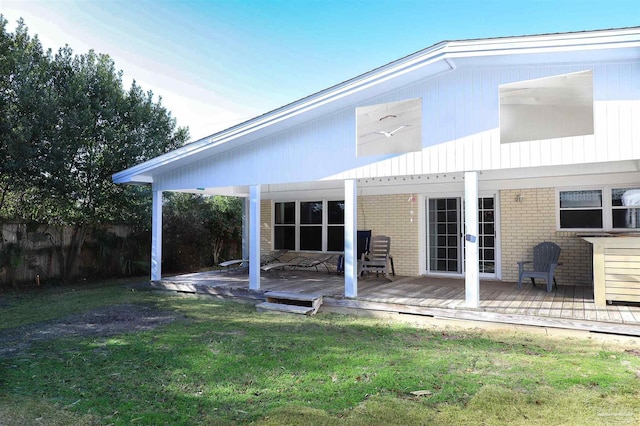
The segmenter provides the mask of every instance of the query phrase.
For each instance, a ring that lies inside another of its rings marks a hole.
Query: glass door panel
[[[436,198],[427,200],[428,222],[428,233],[427,237],[428,257],[428,269],[432,272],[461,273],[461,251],[460,228],[461,224],[460,215],[460,198]]]
[[[464,246],[462,238],[464,226],[463,217],[463,203],[461,197],[455,198],[435,198],[427,200],[427,241],[428,255],[427,272],[450,273],[464,273]],[[479,273],[492,275],[496,273],[496,233],[495,210],[495,197],[478,197]]]
[[[495,256],[496,250],[496,234],[495,211],[495,201],[494,197],[482,197],[478,199],[479,239],[479,273],[491,274],[495,274],[496,270]]]

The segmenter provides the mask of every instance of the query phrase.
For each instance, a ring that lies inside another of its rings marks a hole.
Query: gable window
[[[338,252],[344,250],[344,201],[333,201],[319,200],[317,201],[281,202],[274,202],[274,249],[285,249],[299,251],[334,251]]]
[[[575,190],[559,190],[558,195],[558,211],[559,229],[588,230],[615,230],[636,229],[640,228],[640,187],[604,187],[598,188]]]

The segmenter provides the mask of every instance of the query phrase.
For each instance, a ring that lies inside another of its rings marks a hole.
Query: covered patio
[[[591,244],[582,238],[583,234],[634,237],[640,228],[640,208],[625,202],[625,194],[640,190],[640,149],[638,127],[640,83],[637,79],[639,28],[443,42],[430,47],[113,175],[115,184],[152,185],[151,287],[180,291],[262,300],[266,291],[318,293],[324,296],[323,308],[397,312],[431,317],[561,328],[640,336],[639,305],[595,305],[593,297],[594,263]],[[244,198],[241,259],[249,260],[249,274],[214,272],[168,278],[162,274],[163,192],[185,192],[207,196],[224,195]],[[261,274],[260,255],[282,248],[303,256],[344,254],[344,275]],[[541,288],[517,290],[518,262],[530,260],[533,248],[541,242],[552,242],[562,248],[557,276],[560,287],[549,294]],[[390,237],[397,277],[391,282],[358,276],[357,230],[369,230],[375,235]],[[619,254],[633,268],[612,267],[609,274],[629,288],[637,302],[639,253],[625,249]]]
[[[271,291],[316,294],[324,296],[321,311],[353,311],[364,310],[416,315],[442,319],[476,321],[584,331],[588,332],[640,337],[640,304],[614,304],[601,307],[595,305],[592,287],[559,285],[554,291],[548,294],[540,283],[535,287],[528,283],[519,291],[515,283],[486,280],[480,280],[480,305],[476,310],[465,306],[465,279],[427,276],[413,277],[394,277],[390,280],[372,275],[359,279],[359,289],[357,298],[344,297],[344,277],[335,273],[329,274],[313,271],[287,270],[263,275],[260,289],[254,290],[249,288],[249,276],[243,271],[225,272],[220,270],[165,277],[161,280],[149,283],[155,289],[233,298],[258,302],[265,299],[265,293]]]

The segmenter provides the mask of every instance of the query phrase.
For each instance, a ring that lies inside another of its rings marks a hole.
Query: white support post
[[[249,259],[249,245],[250,225],[249,221],[250,213],[250,201],[248,197],[243,198],[242,223],[242,259]]]
[[[252,185],[250,188],[250,209],[249,214],[250,218],[249,245],[249,288],[255,290],[260,289],[260,215],[261,193],[261,185]]]
[[[357,294],[358,260],[356,257],[357,251],[357,186],[355,180],[345,180],[345,201],[344,224],[344,241],[345,245],[344,250],[344,265],[345,287],[345,297],[356,298]]]
[[[473,171],[464,173],[465,185],[465,288],[465,307],[476,308],[479,306],[479,263],[478,208],[478,172]]]
[[[162,246],[162,207],[163,195],[162,191],[152,190],[152,225],[151,260],[151,281],[157,281],[161,280]]]

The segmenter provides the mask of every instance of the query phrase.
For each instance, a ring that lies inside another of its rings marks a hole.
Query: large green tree
[[[53,55],[50,51],[44,52],[37,38],[30,38],[26,27],[21,20],[15,33],[7,33],[5,20],[0,14],[0,121],[0,215],[34,221],[51,227],[50,238],[57,248],[64,279],[74,272],[87,234],[92,228],[107,222],[147,222],[144,217],[149,211],[148,188],[113,185],[111,178],[113,173],[181,146],[188,140],[188,129],[178,127],[175,120],[150,91],[145,92],[134,82],[129,90],[123,90],[122,77],[109,56],[92,52],[76,56],[68,45]],[[70,235],[64,235],[64,229],[70,230]]]
[[[6,21],[0,16],[0,194],[0,211],[5,215],[16,215],[15,197],[11,197],[11,193],[19,193],[32,184],[32,179],[47,161],[44,153],[50,149],[50,135],[55,126],[53,118],[56,114],[57,104],[56,95],[52,87],[52,76],[50,72],[51,52],[44,52],[37,37],[30,38],[23,22],[19,23],[15,33],[11,34],[6,31]]]
[[[180,271],[195,270],[199,268],[215,266],[222,261],[240,256],[241,252],[242,217],[242,199],[235,197],[217,196],[207,197],[198,195],[179,193],[167,193],[163,210],[163,235],[165,240],[173,243],[164,247],[165,266],[168,271]]]

